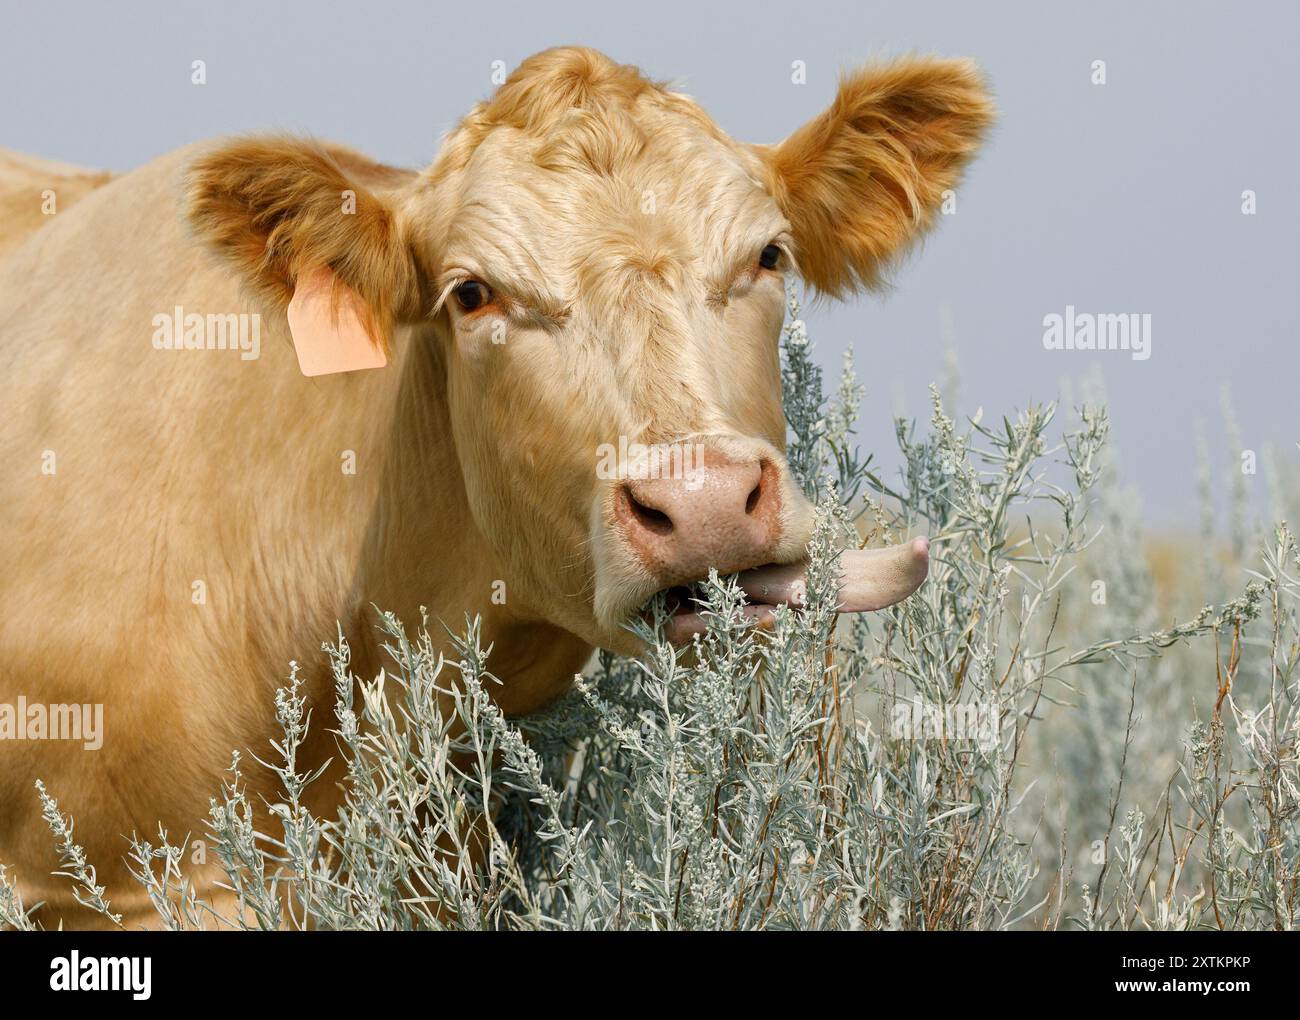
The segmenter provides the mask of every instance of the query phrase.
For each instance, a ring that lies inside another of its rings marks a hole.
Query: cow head
[[[786,467],[778,352],[787,272],[833,297],[879,283],[883,268],[927,228],[991,120],[991,107],[974,67],[958,60],[908,59],[846,76],[831,107],[776,146],[754,146],[730,140],[693,102],[590,50],[567,48],[534,55],[456,128],[433,165],[417,178],[386,180],[382,170],[308,142],[279,139],[236,141],[200,157],[189,178],[190,222],[272,300],[284,304],[305,273],[325,270],[358,309],[376,344],[386,348],[398,328],[435,333],[455,447],[474,520],[511,571],[511,590],[552,621],[595,644],[627,650],[632,642],[621,625],[656,593],[719,572],[798,562],[811,532],[811,510]],[[861,560],[854,608],[870,608],[909,594],[924,575],[925,548],[917,543],[892,555]],[[774,602],[794,589],[792,570],[747,576],[756,600]],[[679,637],[700,625],[687,609],[674,622]],[[355,198],[353,209],[340,213],[344,193]]]

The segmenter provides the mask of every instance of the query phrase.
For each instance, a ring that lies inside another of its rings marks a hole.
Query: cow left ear
[[[808,283],[831,297],[880,285],[882,270],[930,227],[946,190],[954,188],[995,113],[983,81],[972,61],[929,58],[909,58],[870,68],[842,77],[833,105],[778,145],[756,147],[768,172],[770,188],[792,226],[800,271]]]
[[[416,261],[398,220],[393,196],[405,175],[344,149],[329,148],[308,140],[272,136],[244,138],[223,143],[192,160],[185,177],[186,216],[197,237],[221,256],[264,301],[281,310],[288,310],[296,291],[319,290],[325,280],[357,320],[380,356],[387,357],[394,323],[419,317],[422,297]]]

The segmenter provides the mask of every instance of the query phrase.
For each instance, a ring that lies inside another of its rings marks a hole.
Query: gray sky
[[[1104,377],[1124,474],[1140,491],[1151,523],[1194,525],[1197,422],[1216,453],[1216,485],[1226,491],[1240,452],[1229,449],[1220,411],[1222,388],[1230,386],[1245,446],[1262,454],[1249,488],[1263,496],[1269,443],[1281,464],[1296,467],[1297,415],[1297,127],[1296,41],[1300,36],[1300,5],[1285,3],[1047,3],[686,2],[659,0],[647,9],[607,2],[452,4],[372,1],[327,14],[330,4],[247,2],[34,5],[0,1],[0,146],[122,172],[194,139],[257,129],[290,129],[346,142],[389,162],[420,166],[431,160],[442,132],[491,88],[491,68],[555,44],[585,43],[682,85],[732,134],[747,141],[776,141],[830,102],[837,72],[876,55],[928,52],[974,57],[986,71],[1001,109],[1000,124],[959,194],[957,210],[894,276],[892,292],[808,310],[810,334],[832,376],[845,346],[854,345],[866,394],[860,439],[886,466],[894,463],[891,414],[927,415],[926,385],[942,375],[946,347],[957,351],[963,410],[997,414],[1055,395],[1096,365]],[[1045,351],[1043,318],[1069,304],[1081,312],[1151,314],[1151,358],[1135,362],[1127,352]],[[194,59],[207,62],[208,84],[189,84]],[[807,62],[807,85],[791,84],[793,60]],[[1245,189],[1257,193],[1257,215],[1240,212]],[[1090,82],[1094,60],[1106,61],[1106,85]]]

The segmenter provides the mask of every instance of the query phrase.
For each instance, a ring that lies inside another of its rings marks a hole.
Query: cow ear
[[[971,61],[909,58],[861,70],[842,78],[833,105],[777,146],[758,147],[769,174],[769,186],[792,226],[800,271],[808,283],[831,297],[880,285],[882,271],[930,226],[947,190],[954,187],[993,118],[993,107],[978,70]]]
[[[278,137],[251,137],[224,143],[191,161],[185,179],[186,215],[198,238],[220,255],[261,298],[281,311],[287,308],[297,287],[327,271],[344,289],[371,340],[387,357],[394,322],[417,318],[422,304],[417,264],[397,217],[393,196],[404,175],[344,149],[327,148],[312,141]]]

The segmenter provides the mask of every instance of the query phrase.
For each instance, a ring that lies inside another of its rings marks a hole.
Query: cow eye
[[[454,294],[459,305],[464,311],[473,311],[489,303],[492,298],[492,291],[481,281],[471,279],[460,283],[454,290]]]
[[[782,252],[780,246],[773,244],[769,244],[762,251],[760,255],[759,263],[762,268],[770,270],[775,269],[779,262]]]

